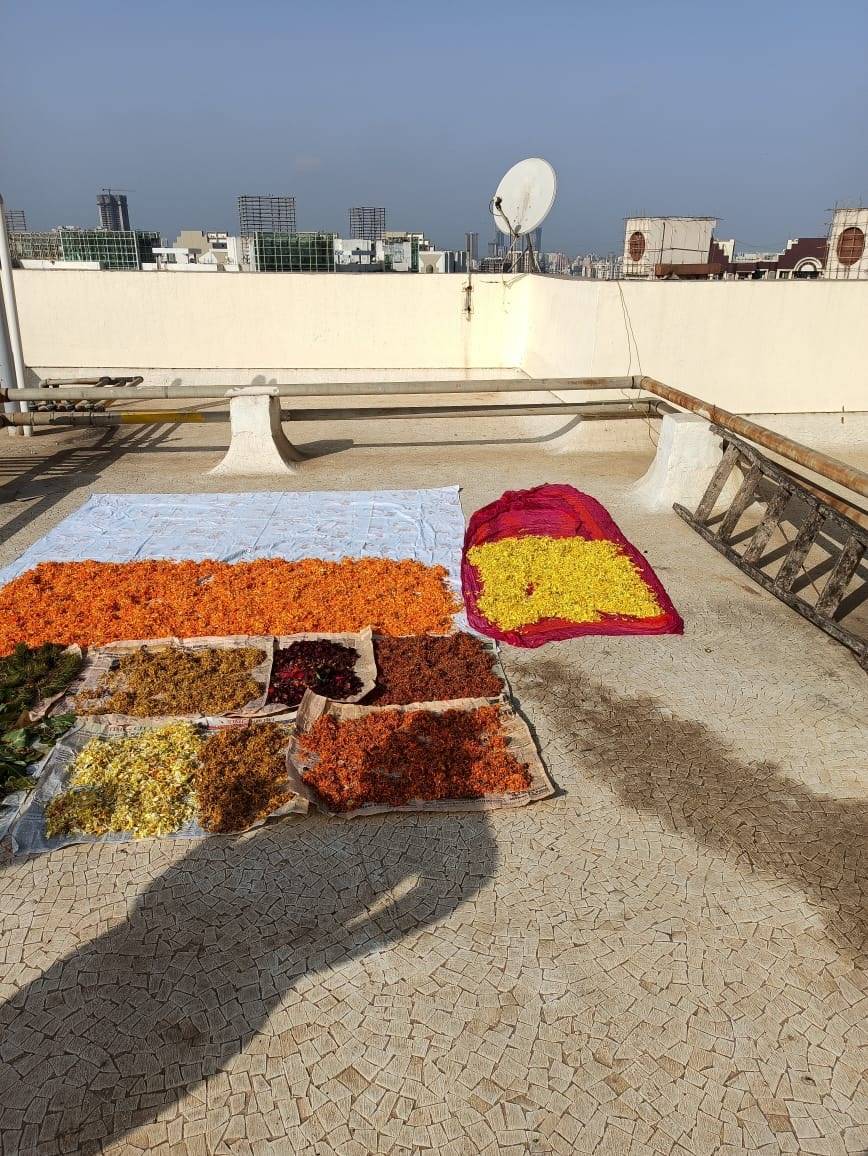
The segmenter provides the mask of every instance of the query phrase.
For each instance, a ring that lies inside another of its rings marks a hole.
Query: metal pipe
[[[586,417],[647,417],[656,412],[661,403],[648,399],[620,400],[606,402],[578,402],[543,405],[472,407],[380,407],[368,409],[296,409],[281,412],[282,419],[288,421],[358,420],[389,418],[445,417],[450,418],[524,416],[578,415]],[[117,427],[123,425],[227,422],[229,416],[223,411],[165,411],[110,412],[99,411],[81,412],[34,412],[10,414],[5,420],[13,426],[44,426]]]
[[[517,392],[547,392],[566,390],[637,389],[640,382],[637,376],[622,377],[598,378],[491,379],[387,382],[301,382],[247,387],[273,389],[278,396],[305,397],[357,396],[362,394],[389,395],[397,394],[416,395],[435,393],[451,394]],[[246,387],[235,386],[188,386],[166,385],[130,388],[88,387],[28,388],[15,395],[30,400],[156,400],[160,399],[177,400],[187,398],[226,399]]]
[[[683,409],[693,412],[722,428],[740,436],[850,490],[863,496],[868,496],[868,473],[819,451],[808,448],[783,435],[770,430],[752,421],[666,385],[649,376],[643,376],[638,383],[640,387]]]
[[[2,294],[0,294],[0,387],[14,388],[14,367],[11,346],[9,341],[4,312],[2,305]],[[16,402],[7,399],[3,404],[3,412],[9,416],[17,411]],[[17,434],[18,430],[10,426],[9,433],[13,435]]]
[[[780,467],[790,476],[794,478],[801,487],[813,494],[821,501],[836,511],[864,528],[868,529],[868,512],[863,508],[843,499],[838,495],[833,493],[823,486],[810,482],[802,476],[791,470]]]
[[[291,421],[354,420],[397,418],[405,419],[422,418],[471,418],[523,416],[580,415],[587,418],[613,416],[656,416],[656,408],[660,403],[652,399],[641,398],[632,400],[573,402],[545,404],[507,405],[496,405],[479,407],[459,406],[429,407],[384,407],[349,409],[309,409],[282,411],[282,419]]]
[[[24,414],[18,412],[2,419],[12,425],[26,427],[37,426],[117,427],[123,425],[136,425],[223,422],[228,421],[228,414],[224,412],[178,411],[163,411],[111,412],[100,411],[80,412],[50,412],[30,411]]]
[[[17,394],[18,408],[22,411],[27,411],[28,407],[21,394],[26,382],[22,347],[12,271],[12,264],[8,238],[4,199],[0,194],[0,304],[5,317],[5,325],[12,361],[12,370]],[[24,429],[24,436],[29,436],[30,430]]]
[[[64,386],[111,386],[134,387],[140,385],[144,379],[142,375],[125,376],[113,378],[107,375],[102,377],[90,378],[46,378],[42,380],[41,387]]]

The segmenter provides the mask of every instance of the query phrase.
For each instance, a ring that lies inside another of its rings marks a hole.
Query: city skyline
[[[487,205],[502,173],[522,156],[543,155],[559,172],[559,197],[546,226],[546,246],[571,253],[617,251],[624,217],[640,213],[712,215],[748,249],[780,248],[789,236],[821,234],[835,203],[857,203],[868,197],[868,164],[858,148],[867,93],[863,70],[841,67],[868,32],[868,7],[834,0],[818,20],[816,4],[777,0],[758,6],[740,2],[698,10],[675,0],[651,7],[625,0],[604,7],[545,0],[533,11],[541,48],[521,71],[502,66],[514,48],[512,28],[523,12],[516,0],[431,10],[372,0],[377,17],[362,27],[353,48],[358,59],[383,57],[383,26],[405,38],[407,52],[386,54],[386,67],[344,70],[327,49],[348,6],[335,0],[290,9],[274,0],[255,0],[247,10],[236,84],[211,63],[239,52],[236,6],[215,0],[203,21],[196,4],[155,1],[148,18],[169,31],[173,53],[159,54],[131,80],[128,49],[141,33],[142,9],[122,6],[108,23],[80,0],[45,0],[37,6],[13,6],[3,20],[11,44],[40,43],[41,81],[34,92],[26,53],[11,54],[0,80],[7,115],[0,126],[3,196],[25,210],[31,229],[93,222],[93,195],[105,185],[129,190],[131,224],[170,236],[189,227],[234,231],[236,197],[245,189],[283,190],[297,199],[299,229],[344,232],[349,205],[387,205],[390,227],[424,231],[445,248],[461,248],[465,232],[479,232],[482,252],[494,233]],[[414,43],[470,46],[457,86],[442,69],[420,69]],[[69,60],[100,59],[100,69],[70,69]]]
[[[350,220],[349,228],[325,228],[296,222],[296,198],[291,194],[244,195],[236,196],[232,217],[227,228],[212,228],[210,223],[192,222],[169,230],[138,226],[128,218],[126,228],[158,234],[168,243],[191,229],[242,237],[252,235],[254,226],[251,222],[255,216],[257,230],[280,231],[351,237],[364,233],[353,225],[353,214],[385,214],[386,209],[351,208],[347,210]],[[576,250],[558,246],[553,242],[541,245],[542,228],[535,229],[531,236],[534,251],[542,257],[548,255],[560,257],[566,254],[572,259],[579,260],[585,257],[603,258],[618,257],[624,246],[623,227],[629,216],[615,219],[620,234],[607,248]],[[483,250],[500,255],[508,248],[508,240],[498,229],[492,218],[487,241],[485,232],[465,231],[455,244],[444,244],[434,237],[434,249],[459,252],[467,250],[468,238],[475,238],[476,255],[482,257]],[[779,244],[753,244],[735,235],[732,242],[737,252],[751,258],[771,256],[784,250],[794,237],[794,230],[785,228],[779,232],[786,239]],[[851,207],[840,202],[822,213],[822,221],[815,225],[812,235],[824,237],[828,233],[835,210]],[[86,223],[76,223],[66,220],[64,224],[56,223],[29,230],[33,233],[46,233],[61,230],[89,230],[94,227]],[[26,210],[12,209],[6,208],[7,227],[10,232],[21,231],[25,223]],[[716,219],[715,239],[721,240],[727,231],[722,220]],[[396,232],[427,234],[429,230],[410,228]],[[122,196],[123,214],[128,212],[128,197]],[[97,227],[111,230],[113,226],[101,220]],[[275,202],[286,202],[291,208],[273,207]],[[261,207],[263,202],[271,203],[267,212]],[[245,227],[245,210],[250,219]],[[373,231],[380,232],[379,225]]]

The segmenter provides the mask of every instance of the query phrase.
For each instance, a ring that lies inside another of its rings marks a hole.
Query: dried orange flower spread
[[[559,538],[528,536],[508,538],[472,547],[466,555],[479,572],[483,588],[478,600],[478,608],[492,623],[504,630],[514,629],[548,618],[558,618],[580,623],[597,623],[606,615],[642,618],[661,614],[661,607],[637,568],[616,543],[605,540],[587,540],[579,537]]]
[[[246,634],[253,635],[355,631],[370,626],[383,635],[448,633],[458,606],[445,581],[446,569],[410,560],[363,558],[338,561],[264,559],[233,564],[213,561],[70,562],[41,564],[7,584],[0,593],[4,607],[0,630],[0,654],[22,641],[35,646],[47,641],[94,646],[118,639]]]

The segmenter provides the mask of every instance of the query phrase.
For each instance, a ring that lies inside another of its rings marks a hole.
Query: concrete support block
[[[671,509],[673,503],[678,502],[691,510],[695,508],[706,489],[722,456],[721,439],[712,433],[706,420],[694,414],[677,413],[664,415],[659,428],[659,437],[655,458],[647,472],[631,489],[632,496],[645,508],[654,510]],[[737,490],[740,476],[735,470],[723,489],[721,500],[729,501]]]
[[[209,472],[213,475],[241,477],[262,476],[285,476],[296,473],[296,464],[304,459],[284,435],[280,418],[280,400],[274,389],[267,387],[252,387],[230,394],[230,445],[223,460]]]

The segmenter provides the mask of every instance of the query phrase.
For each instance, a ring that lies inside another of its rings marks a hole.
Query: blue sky
[[[580,252],[620,248],[623,216],[636,212],[718,215],[720,236],[736,236],[740,248],[779,246],[790,236],[823,233],[831,205],[868,199],[868,4],[861,2],[649,0],[645,3],[568,0],[429,0],[294,3],[290,0],[150,0],[146,3],[33,0],[6,6],[2,22],[6,49],[0,77],[0,189],[10,206],[25,208],[30,227],[95,223],[95,194],[103,184],[128,190],[133,224],[174,236],[179,227],[236,228],[235,199],[239,193],[294,192],[300,228],[347,230],[347,208],[355,203],[387,206],[387,228],[423,229],[444,248],[462,245],[464,229],[479,229],[483,245],[492,232],[487,205],[501,172],[524,155],[544,155],[559,172],[559,198],[544,228],[544,248]]]

